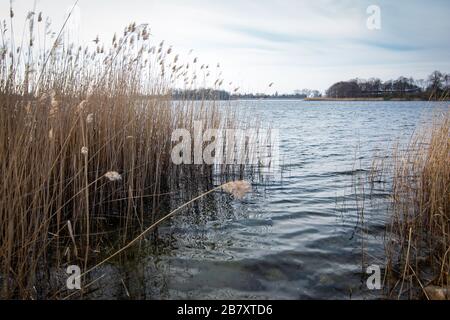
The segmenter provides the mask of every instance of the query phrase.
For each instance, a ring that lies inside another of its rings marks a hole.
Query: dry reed
[[[450,263],[450,112],[446,110],[435,117],[432,124],[421,128],[415,133],[407,144],[398,144],[394,149],[389,161],[382,157],[373,162],[373,167],[369,176],[369,181],[372,186],[379,181],[387,179],[390,186],[391,199],[385,241],[386,264],[385,273],[385,287],[390,298],[403,298],[448,299]]]
[[[0,23],[1,42],[0,51],[0,173],[2,180],[0,187],[0,297],[30,299],[55,297],[52,286],[47,285],[50,271],[72,264],[83,266],[87,269],[100,259],[97,252],[103,252],[112,221],[115,237],[122,244],[144,229],[145,221],[157,221],[160,197],[177,179],[206,179],[214,174],[211,165],[199,165],[192,169],[181,166],[175,168],[171,161],[171,134],[175,128],[193,128],[194,121],[202,120],[205,127],[214,128],[235,126],[235,114],[224,114],[214,102],[171,101],[170,88],[182,82],[186,86],[195,83],[196,74],[188,70],[189,65],[177,65],[178,57],[162,43],[154,46],[147,25],[130,24],[124,31],[122,37],[114,36],[110,50],[97,37],[94,48],[77,47],[65,41],[63,27],[56,37],[52,36],[49,23],[44,21],[42,14],[29,13],[26,23],[29,28],[28,47],[17,47],[12,29],[14,16]]]

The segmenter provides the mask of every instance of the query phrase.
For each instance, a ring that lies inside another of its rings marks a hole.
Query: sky
[[[129,22],[148,23],[155,43],[162,41],[173,46],[173,51],[185,56],[192,55],[198,58],[200,63],[213,65],[220,64],[225,90],[240,86],[240,92],[288,93],[298,89],[308,88],[323,91],[335,82],[355,78],[377,77],[385,80],[402,76],[425,79],[434,69],[450,73],[450,0],[399,0],[395,1],[379,0],[343,0],[339,1],[325,0],[304,1],[298,0],[208,0],[126,0],[79,0],[69,24],[78,42],[88,43],[98,35],[101,40],[109,44],[115,32],[120,33]],[[13,0],[18,33],[22,33],[26,14],[36,5],[36,11],[50,17],[55,31],[60,28],[68,11],[73,7],[75,0]],[[0,0],[0,16],[2,20],[9,17],[9,0]],[[375,5],[379,10],[379,16],[374,16],[374,12],[367,9]],[[229,81],[234,83],[228,89]]]

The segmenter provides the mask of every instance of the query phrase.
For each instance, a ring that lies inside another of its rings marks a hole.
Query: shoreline
[[[384,101],[431,101],[427,99],[422,99],[414,98],[416,99],[402,98],[393,98],[389,99],[381,98],[331,98],[321,97],[319,98],[305,98],[304,101],[371,101],[369,102],[379,101],[383,102]],[[438,100],[441,101],[443,100]]]
[[[343,102],[347,101],[372,102],[408,102],[415,101],[420,102],[418,101],[431,102],[446,102],[450,101],[450,99],[446,100],[440,100],[418,99],[396,98],[389,99],[379,98],[315,98],[293,99],[283,99],[266,98],[262,99],[241,99],[219,100],[215,101],[304,101],[313,102],[328,101],[333,102],[331,101],[339,102],[339,101]]]

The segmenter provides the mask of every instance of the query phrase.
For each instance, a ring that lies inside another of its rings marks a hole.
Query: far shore
[[[381,98],[383,97],[377,98],[341,98],[321,97],[317,97],[313,98],[305,98],[304,101],[428,101],[424,99],[412,98],[414,99],[408,98]]]
[[[297,99],[291,98],[249,98],[229,99],[231,101],[251,101],[260,100],[275,101],[279,100],[292,101],[351,101],[372,102],[377,101],[381,102],[386,101],[406,101],[404,102],[411,101],[440,101],[438,102],[446,101],[450,101],[450,99],[442,100],[443,99],[437,100],[424,99],[414,98],[359,98],[340,98],[318,97],[313,98],[302,98],[304,99],[296,98]],[[227,101],[228,99],[218,99],[221,100]]]

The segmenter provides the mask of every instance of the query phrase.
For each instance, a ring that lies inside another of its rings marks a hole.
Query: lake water
[[[398,139],[407,139],[421,121],[428,121],[434,109],[448,106],[442,103],[416,102],[335,102],[265,101],[240,101],[231,103],[278,129],[280,134],[280,150],[283,162],[282,178],[263,184],[253,183],[254,192],[239,201],[221,195],[221,200],[195,206],[161,226],[151,240],[155,245],[140,251],[135,258],[119,268],[111,265],[102,270],[120,275],[102,279],[107,288],[97,291],[97,297],[110,298],[125,298],[129,295],[134,298],[159,299],[273,298],[288,299],[325,299],[374,298],[381,297],[382,292],[367,290],[363,275],[362,262],[382,265],[384,221],[386,212],[387,194],[380,189],[376,195],[377,205],[366,209],[366,221],[367,235],[365,241],[366,254],[363,258],[361,247],[361,235],[352,181],[356,174],[364,173],[377,150],[384,150]]]

